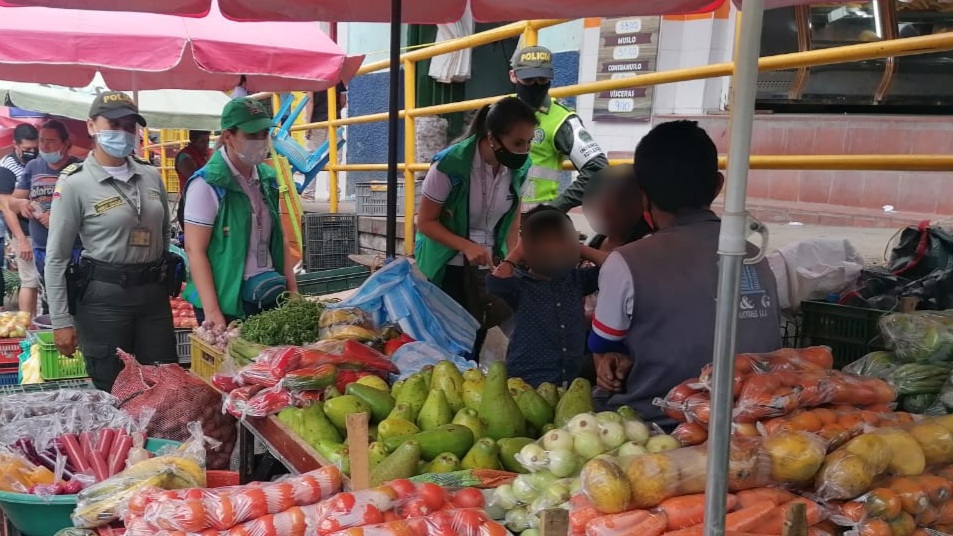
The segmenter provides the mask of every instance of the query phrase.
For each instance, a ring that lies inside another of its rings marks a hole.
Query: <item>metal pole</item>
[[[764,0],[745,0],[740,33],[735,40],[735,68],[732,81],[731,117],[725,207],[719,239],[719,254],[720,258],[714,343],[714,370],[706,493],[705,536],[723,536],[725,532],[726,498],[732,410],[735,342],[737,318],[737,305],[740,293],[740,274],[746,251],[746,231],[747,217],[745,202],[749,156],[756,94]]]
[[[402,65],[400,61],[402,5],[402,0],[391,0],[391,20],[389,96],[388,151],[386,226],[386,258],[393,259],[396,255],[398,165],[398,149],[397,145],[398,137],[400,74]],[[405,237],[406,241],[413,237]]]

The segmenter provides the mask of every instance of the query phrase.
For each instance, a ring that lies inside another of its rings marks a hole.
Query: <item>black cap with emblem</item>
[[[125,93],[117,91],[106,91],[98,94],[94,100],[90,109],[89,115],[90,119],[99,116],[114,120],[130,116],[134,116],[139,125],[145,127],[146,123],[145,119],[140,115],[137,105],[131,97]]]

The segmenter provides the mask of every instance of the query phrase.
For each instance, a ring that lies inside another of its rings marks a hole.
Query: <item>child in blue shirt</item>
[[[521,378],[534,387],[544,382],[564,385],[579,376],[586,350],[586,325],[584,313],[584,297],[598,291],[599,266],[609,254],[580,245],[578,235],[568,215],[552,207],[540,206],[527,213],[522,220],[519,244],[487,278],[487,291],[505,301],[514,312],[514,328],[509,344],[506,360],[509,376]],[[580,257],[593,263],[597,267],[579,268]]]

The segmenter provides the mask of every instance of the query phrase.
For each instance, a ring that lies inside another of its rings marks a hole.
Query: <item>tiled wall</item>
[[[751,154],[950,154],[953,150],[953,122],[944,117],[924,116],[853,116],[819,115],[758,115],[755,120]],[[886,205],[892,205],[895,211],[925,214],[953,215],[953,174],[940,172],[852,171],[775,171],[753,170],[749,173],[748,197],[780,201],[819,204],[827,204],[866,209],[881,209]],[[699,116],[694,118],[709,132],[723,154],[726,150],[728,138],[728,116]],[[656,116],[655,123],[684,117]]]

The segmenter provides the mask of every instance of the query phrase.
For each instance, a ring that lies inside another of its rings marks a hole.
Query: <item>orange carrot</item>
[[[797,498],[785,504],[775,507],[764,521],[762,525],[755,527],[757,531],[764,534],[781,534],[787,514],[792,505],[798,503],[805,504],[807,524],[811,526],[823,521],[824,514],[820,506],[812,501],[801,498]]]
[[[705,494],[695,494],[671,498],[664,501],[660,504],[657,510],[665,513],[667,518],[667,531],[675,531],[695,526],[703,522],[705,509]],[[733,510],[737,503],[737,497],[729,494],[727,500],[727,511]]]
[[[741,509],[726,516],[726,522],[725,527],[726,531],[757,532],[769,516],[776,506],[772,501],[764,501]]]
[[[776,506],[786,503],[796,498],[796,496],[784,490],[777,488],[758,488],[738,492],[737,497],[738,503],[741,508],[746,508],[758,503],[766,501],[772,502]]]
[[[634,534],[641,536],[660,536],[664,533],[667,522],[664,513],[650,513],[641,509],[617,514],[606,515],[590,521],[586,528],[586,536],[620,536]]]

